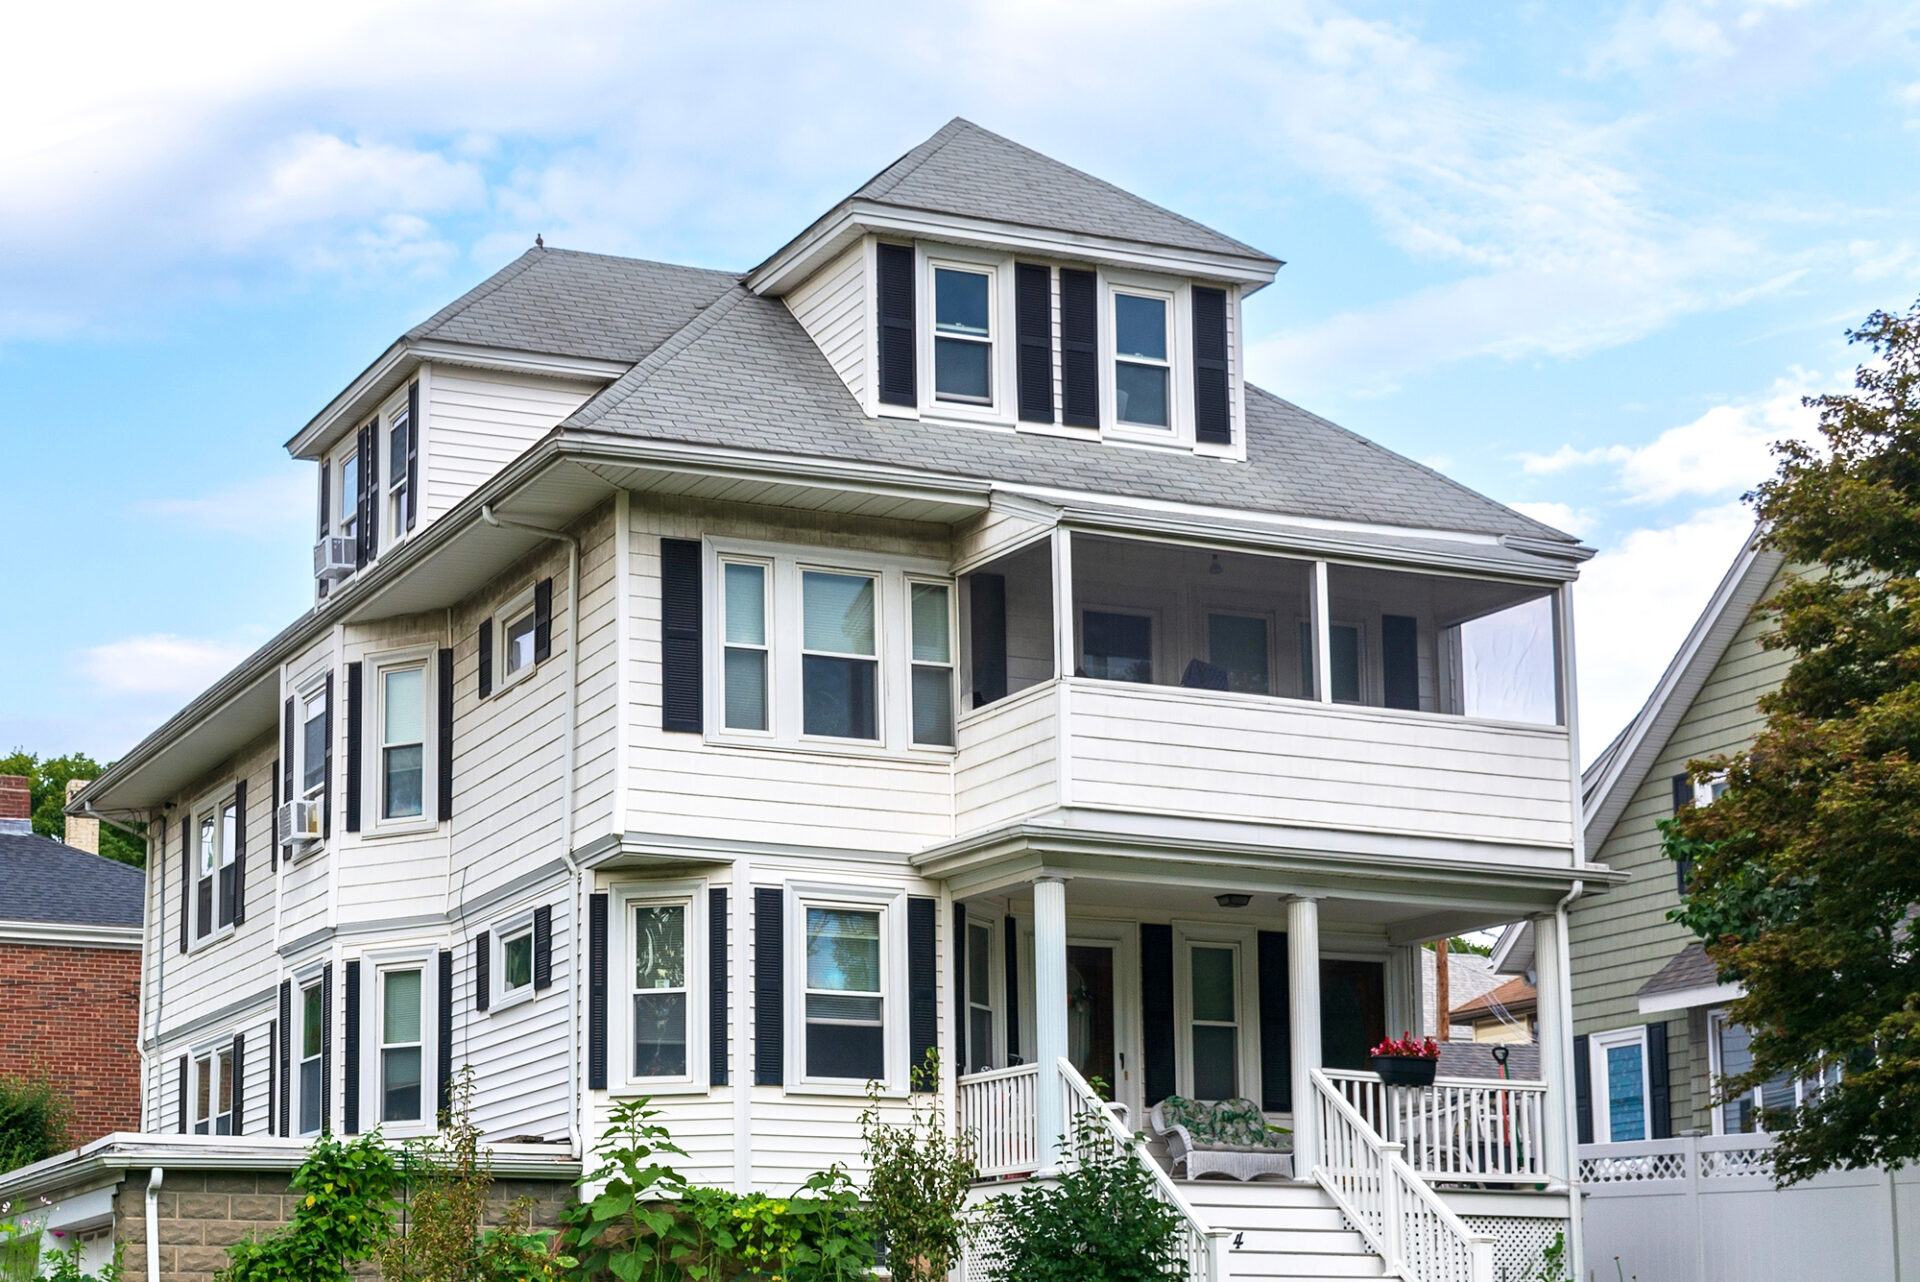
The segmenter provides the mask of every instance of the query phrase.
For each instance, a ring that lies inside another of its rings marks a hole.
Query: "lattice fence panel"
[[[1566,1221],[1549,1218],[1480,1215],[1462,1215],[1462,1219],[1471,1230],[1494,1237],[1494,1282],[1521,1282],[1540,1276],[1546,1250],[1566,1229]]]
[[[1687,1178],[1685,1153],[1674,1152],[1622,1157],[1583,1158],[1580,1163],[1581,1180],[1590,1184],[1633,1183],[1661,1180],[1678,1180]]]
[[[1706,1179],[1745,1176],[1770,1176],[1772,1172],[1772,1153],[1771,1148],[1754,1148],[1704,1151],[1700,1155],[1700,1177]]]

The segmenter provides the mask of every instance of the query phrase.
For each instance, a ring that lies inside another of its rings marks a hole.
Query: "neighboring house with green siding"
[[[1688,762],[1748,748],[1763,723],[1757,700],[1780,682],[1792,657],[1761,648],[1769,623],[1757,609],[1781,574],[1781,558],[1750,537],[1638,714],[1583,774],[1585,840],[1589,858],[1631,878],[1602,897],[1577,899],[1569,909],[1577,1103],[1581,1143],[1610,1143],[1663,1138],[1692,1131],[1718,1133],[1754,1129],[1755,1109],[1735,1105],[1714,1116],[1711,1082],[1725,1058],[1737,1069],[1746,1046],[1744,1029],[1722,1024],[1718,1010],[1739,994],[1736,986],[1720,984],[1714,967],[1690,932],[1668,919],[1680,896],[1678,871],[1662,852],[1658,822],[1683,805],[1706,799],[1712,785],[1687,780]],[[1531,971],[1531,928],[1511,927],[1494,954],[1496,970],[1511,974]]]

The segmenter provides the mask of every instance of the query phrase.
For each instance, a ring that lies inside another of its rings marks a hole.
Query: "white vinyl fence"
[[[1656,1282],[1920,1282],[1920,1170],[1831,1172],[1785,1190],[1775,1190],[1769,1175],[1771,1142],[1763,1135],[1739,1135],[1580,1146],[1586,1264],[1597,1282],[1618,1278]]]

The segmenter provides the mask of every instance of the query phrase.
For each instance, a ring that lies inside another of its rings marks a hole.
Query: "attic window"
[[[1113,296],[1115,348],[1115,414],[1120,423],[1163,428],[1169,426],[1170,374],[1168,331],[1169,299],[1162,297],[1116,291]]]
[[[977,404],[992,403],[991,273],[938,266],[934,271],[934,333],[935,395],[938,400]]]

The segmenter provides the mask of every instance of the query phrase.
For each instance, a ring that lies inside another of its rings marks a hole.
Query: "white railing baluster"
[[[1544,1083],[1462,1078],[1437,1078],[1431,1087],[1386,1086],[1372,1073],[1327,1069],[1322,1071],[1339,1097],[1375,1132],[1386,1140],[1404,1145],[1404,1162],[1424,1175],[1455,1180],[1509,1179],[1519,1182],[1547,1182],[1554,1177],[1546,1170],[1542,1131],[1545,1109]]]
[[[1037,1166],[1037,1065],[1024,1065],[961,1077],[957,1084],[957,1116],[959,1130],[971,1139],[979,1172],[984,1177],[1031,1173]]]

